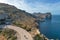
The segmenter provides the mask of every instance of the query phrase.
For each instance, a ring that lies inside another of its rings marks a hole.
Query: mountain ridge
[[[42,14],[39,14],[39,16],[37,16],[33,14],[28,13],[28,12],[24,11],[24,10],[18,9],[15,6],[9,5],[8,4],[0,3],[0,15],[2,15],[0,19],[1,23],[3,19],[3,23],[8,24],[8,25],[15,25],[18,26],[26,30],[31,34],[32,37],[35,37],[37,34],[41,35],[38,27],[39,27],[39,23],[37,21],[40,20],[41,17],[39,17],[41,15],[42,16]],[[45,38],[45,36],[42,36],[42,38]],[[50,17],[50,16],[47,16],[47,17]],[[0,24],[2,24],[0,23]],[[49,15],[50,15],[50,14]],[[45,16],[46,17],[46,16]],[[3,18],[2,17],[3,17]],[[38,18],[38,19],[37,19]]]

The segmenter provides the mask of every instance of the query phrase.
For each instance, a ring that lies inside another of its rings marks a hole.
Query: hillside
[[[37,34],[37,30],[36,32],[38,25],[38,23],[36,21],[36,16],[33,15],[29,13],[24,11],[24,10],[17,9],[17,8],[11,5],[6,4],[2,3],[0,3],[0,22],[1,20],[0,24],[10,24],[8,25],[12,24],[10,25],[15,25],[20,27],[26,30],[31,33],[32,36],[34,36]],[[33,30],[34,30],[34,31],[33,32]],[[33,34],[34,34],[35,35],[33,35]]]
[[[2,24],[13,25],[18,26],[26,30],[30,33],[32,37],[35,37],[37,34],[40,34],[38,27],[39,25],[37,21],[38,20],[41,18],[38,16],[42,16],[41,15],[37,16],[33,14],[31,14],[23,10],[18,9],[15,7],[14,6],[2,3],[0,3],[0,24]],[[44,40],[46,38],[43,36],[40,38]],[[39,19],[37,19],[38,17]],[[41,35],[39,35],[39,36],[40,36]]]
[[[13,23],[14,22],[18,21],[16,22],[24,26],[29,26],[31,28],[32,27],[36,27],[34,26],[38,24],[35,22],[35,16],[31,15],[33,14],[28,13],[23,10],[20,10],[13,6],[6,4],[4,4],[0,3],[0,16],[1,14],[3,18],[11,18]]]

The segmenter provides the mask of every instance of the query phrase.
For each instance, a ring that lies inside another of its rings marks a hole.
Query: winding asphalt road
[[[18,34],[17,33],[17,37],[18,39],[16,40],[33,40],[33,39],[29,33],[25,30],[19,27],[10,25],[0,25],[0,28],[7,28],[15,30]]]

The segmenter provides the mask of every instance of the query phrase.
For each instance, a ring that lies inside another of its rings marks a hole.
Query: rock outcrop
[[[34,13],[32,14],[36,16],[38,20],[43,21],[45,21],[45,19],[51,19],[52,18],[52,14],[49,12],[45,13]]]
[[[53,18],[52,17],[52,14],[49,12],[46,13],[46,18],[49,19]]]

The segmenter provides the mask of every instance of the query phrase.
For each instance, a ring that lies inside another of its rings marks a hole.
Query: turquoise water
[[[40,30],[42,34],[43,34],[50,39],[58,39],[56,38],[60,39],[60,15],[53,15],[51,20],[47,20],[47,18],[45,22],[41,22],[40,25]]]

